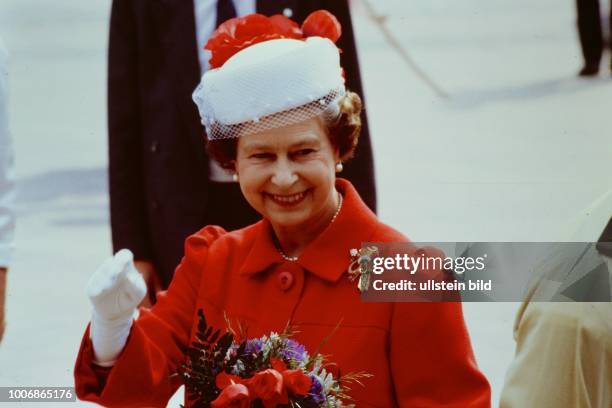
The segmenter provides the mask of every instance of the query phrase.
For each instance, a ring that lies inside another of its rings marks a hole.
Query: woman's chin
[[[287,212],[283,214],[275,214],[272,216],[268,217],[268,219],[272,225],[279,227],[287,228],[296,227],[303,225],[308,222],[308,217],[301,211],[296,211],[294,212]]]
[[[297,226],[308,221],[309,215],[311,214],[310,207],[311,202],[309,192],[306,192],[306,194],[298,200],[293,202],[279,202],[269,197],[265,197],[265,201],[267,217],[272,224],[285,227]]]

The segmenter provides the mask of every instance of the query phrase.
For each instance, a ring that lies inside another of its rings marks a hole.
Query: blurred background
[[[554,241],[562,235],[564,226],[599,196],[612,188],[612,141],[609,122],[612,85],[607,55],[600,76],[584,80],[575,76],[583,64],[575,24],[575,5],[573,0],[463,0],[378,0],[371,2],[376,15],[385,16],[384,25],[439,90],[433,90],[413,68],[406,64],[364,2],[353,0],[352,8],[375,156],[380,217],[416,241]],[[0,350],[0,386],[67,386],[73,384],[72,367],[90,311],[84,289],[89,276],[111,252],[106,172],[107,160],[106,121],[106,57],[110,0],[81,1],[73,0],[1,0],[0,5],[0,33],[10,53],[10,123],[15,151],[18,189],[16,251],[8,276],[6,331]],[[514,352],[512,328],[517,303],[463,305],[478,363],[491,382],[496,406],[505,372]],[[179,395],[169,405],[178,406]]]

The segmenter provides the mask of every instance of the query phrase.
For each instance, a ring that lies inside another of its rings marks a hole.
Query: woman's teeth
[[[300,193],[289,195],[271,195],[274,201],[285,204],[289,204],[294,203],[299,201],[304,197],[306,192],[300,192]]]

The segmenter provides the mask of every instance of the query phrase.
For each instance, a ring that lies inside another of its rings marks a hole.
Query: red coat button
[[[278,274],[278,284],[281,290],[289,290],[292,286],[294,281],[294,277],[292,273],[287,271],[283,271]]]

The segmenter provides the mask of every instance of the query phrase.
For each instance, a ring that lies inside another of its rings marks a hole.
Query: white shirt
[[[209,68],[208,61],[210,58],[210,52],[203,49],[210,36],[216,28],[215,25],[217,17],[216,9],[217,5],[217,0],[194,0],[196,36],[201,76]],[[209,180],[217,182],[233,182],[232,177],[226,170],[222,169],[216,161],[211,159],[209,162]],[[237,15],[242,16],[256,12],[256,0],[233,0]]]
[[[8,55],[0,37],[0,267],[8,267],[13,247],[13,238],[15,223],[15,219],[13,207],[15,191],[14,184],[15,179],[14,170],[14,162],[12,146],[8,125]]]

